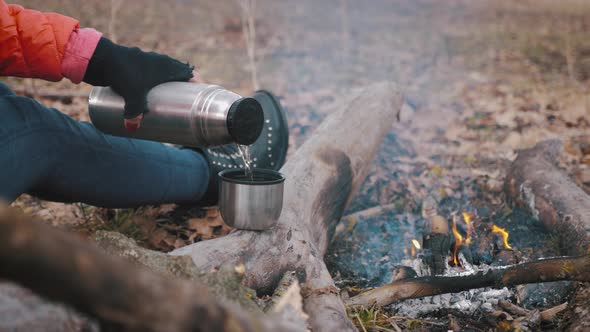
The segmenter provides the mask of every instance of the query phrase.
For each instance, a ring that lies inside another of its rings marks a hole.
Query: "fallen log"
[[[95,246],[83,241],[75,236],[42,223],[34,221],[11,208],[0,206],[0,278],[16,282],[49,299],[70,305],[80,311],[98,319],[102,326],[110,330],[137,331],[273,331],[279,330],[300,331],[305,329],[272,317],[246,311],[235,305],[220,303],[200,282],[173,278],[141,268],[125,260],[108,255]]]
[[[242,309],[261,313],[261,303],[256,303],[257,298],[254,291],[241,285],[243,276],[233,267],[223,267],[218,271],[206,273],[197,269],[189,256],[171,256],[161,252],[151,250],[141,247],[134,241],[117,232],[98,231],[93,235],[93,239],[98,246],[109,255],[122,257],[132,264],[147,267],[149,270],[173,277],[197,281],[205,284],[209,290],[215,297],[218,302],[239,304]]]
[[[360,305],[367,306],[375,305],[384,306],[400,300],[430,296],[447,293],[453,293],[471,289],[487,287],[500,288],[522,284],[565,280],[590,281],[590,254],[581,256],[550,258],[499,268],[495,268],[465,276],[445,277],[441,276],[421,277],[394,282],[359,294],[346,300],[346,304],[356,306]]]
[[[383,83],[373,85],[354,93],[328,116],[309,139],[300,147],[282,169],[286,177],[283,212],[277,225],[270,230],[261,232],[237,231],[222,238],[196,243],[173,251],[171,255],[190,255],[197,266],[206,272],[223,264],[235,265],[243,263],[246,269],[244,282],[246,286],[268,294],[276,285],[286,271],[296,271],[305,276],[302,286],[305,310],[310,317],[310,325],[314,331],[356,331],[348,317],[338,291],[323,261],[323,257],[337,225],[352,197],[364,179],[370,164],[386,134],[390,131],[402,104],[402,98],[394,85]]]
[[[504,187],[507,197],[515,204],[528,210],[549,230],[553,232],[558,240],[561,254],[566,255],[575,255],[587,253],[590,248],[590,197],[556,164],[563,147],[562,143],[557,140],[543,141],[532,148],[524,150],[518,152],[518,156],[511,166],[505,180]],[[588,304],[587,296],[590,292],[590,286],[582,285],[577,289],[570,304],[566,314],[568,322],[566,331],[586,331],[590,326],[590,310]]]
[[[562,143],[556,139],[539,143],[535,147],[517,152],[518,156],[511,166],[506,178],[504,187],[507,195],[516,205],[526,208],[548,229],[558,235],[562,255],[579,255],[587,252],[589,242],[588,231],[590,231],[590,198],[556,163],[562,150]]]

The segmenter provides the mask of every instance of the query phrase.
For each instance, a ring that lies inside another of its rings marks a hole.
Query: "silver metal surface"
[[[237,229],[256,230],[265,230],[270,228],[275,225],[279,218],[281,213],[283,202],[284,178],[282,174],[276,171],[268,170],[258,170],[272,175],[275,180],[264,182],[256,182],[252,184],[240,183],[224,175],[239,172],[243,172],[243,170],[227,170],[220,172],[220,191],[219,206],[222,217],[225,223]]]
[[[99,130],[112,135],[144,139],[196,147],[210,147],[229,144],[234,142],[228,131],[226,121],[229,109],[233,102],[242,97],[217,85],[201,84],[184,82],[168,82],[157,86],[149,91],[147,98],[149,112],[145,116],[139,129],[134,132],[128,132],[123,125],[123,119],[124,99],[108,87],[93,87],[89,97],[89,111],[92,122]]]

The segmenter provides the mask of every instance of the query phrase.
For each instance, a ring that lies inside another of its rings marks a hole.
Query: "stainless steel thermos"
[[[157,86],[150,90],[147,96],[147,101],[149,112],[145,115],[140,128],[134,132],[129,132],[124,128],[123,119],[124,99],[108,87],[93,87],[89,97],[89,112],[92,123],[101,131],[108,134],[170,143],[194,147],[211,147],[233,143],[248,145],[254,143],[261,133],[265,116],[260,105],[254,98],[243,98],[239,95],[216,85],[202,84],[183,82],[168,82]]]

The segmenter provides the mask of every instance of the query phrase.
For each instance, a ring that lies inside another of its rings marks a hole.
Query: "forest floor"
[[[590,193],[590,37],[590,4],[578,0],[556,1],[500,1],[476,2],[464,0],[434,1],[375,0],[370,2],[302,0],[298,2],[258,0],[256,18],[257,78],[260,86],[279,95],[288,112],[292,153],[314,130],[326,115],[327,110],[351,89],[386,80],[398,83],[406,98],[400,122],[394,125],[348,213],[395,202],[398,213],[419,215],[427,199],[455,199],[452,207],[480,214],[502,213],[506,227],[511,228],[511,211],[505,201],[502,186],[506,171],[520,149],[530,147],[545,139],[562,139],[565,149],[560,162],[583,189]],[[118,42],[166,53],[195,65],[205,80],[247,95],[254,90],[240,16],[240,8],[235,1],[163,1],[124,2],[112,13],[109,1],[52,1],[28,0],[21,3],[27,7],[64,13],[80,19],[82,26],[94,27]],[[167,251],[198,241],[224,235],[231,231],[222,221],[216,209],[181,209],[171,205],[133,209],[104,209],[81,204],[66,204],[43,201],[24,195],[12,204],[50,223],[89,235],[100,229],[118,231],[153,249]],[[88,121],[86,97],[44,98],[40,96],[45,90],[90,91],[90,86],[8,78],[2,80],[18,92],[27,94],[80,120]],[[345,269],[333,255],[348,250],[350,255],[362,255],[359,247],[343,246],[336,243],[328,257],[333,274],[345,275]],[[341,240],[346,244],[355,239],[355,225],[345,225]],[[424,322],[407,319],[401,323],[405,329],[424,329]],[[350,275],[370,279],[375,271]],[[396,255],[400,258],[409,254],[400,250]],[[528,256],[541,257],[550,250]],[[414,234],[408,234],[403,240],[409,242]]]

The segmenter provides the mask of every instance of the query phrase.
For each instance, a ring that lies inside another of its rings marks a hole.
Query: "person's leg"
[[[7,86],[4,83],[0,82],[0,96],[15,95],[15,93]]]
[[[192,150],[181,150],[158,143],[104,135],[88,123],[78,122],[54,109],[47,108],[29,98],[16,96],[0,96],[0,198],[11,201],[24,192],[49,200],[69,202],[78,201],[105,207],[132,207],[146,204],[173,203],[197,203],[207,188],[209,173],[209,167],[204,156]]]

